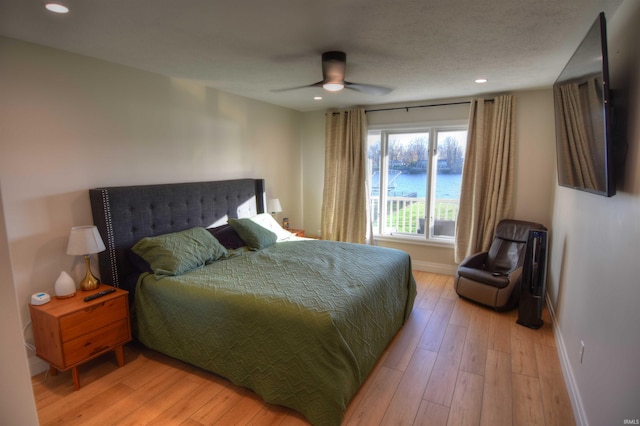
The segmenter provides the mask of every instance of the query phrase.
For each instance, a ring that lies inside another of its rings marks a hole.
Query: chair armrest
[[[509,275],[495,275],[491,272],[486,271],[481,269],[470,268],[462,266],[458,268],[458,276],[479,283],[499,288],[504,288],[508,286],[510,282]]]
[[[495,287],[500,288],[505,288],[514,283],[518,283],[522,273],[522,267],[519,267],[508,273],[501,273],[489,271],[482,269],[488,253],[478,253],[478,254],[467,257],[459,266],[457,270],[458,275],[467,279]]]

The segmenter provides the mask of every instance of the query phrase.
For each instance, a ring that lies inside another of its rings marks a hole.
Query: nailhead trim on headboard
[[[108,244],[108,250],[111,267],[113,286],[120,287],[117,263],[116,260],[116,253],[114,245],[114,237],[113,224],[111,214],[108,189],[104,189],[102,192],[103,197],[105,221]]]

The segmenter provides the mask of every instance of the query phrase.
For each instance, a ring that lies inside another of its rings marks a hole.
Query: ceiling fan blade
[[[321,82],[313,83],[314,84],[300,86],[287,88],[279,89],[273,89],[270,91],[276,93],[289,91],[302,89],[312,87],[322,87],[323,83],[323,81],[319,81]]]
[[[365,84],[355,83],[345,81],[344,83],[346,89],[354,90],[359,92],[378,96],[382,96],[390,93],[393,89],[385,87]]]

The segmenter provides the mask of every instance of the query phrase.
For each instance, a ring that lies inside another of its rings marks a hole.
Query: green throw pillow
[[[273,232],[248,218],[241,219],[229,219],[228,223],[234,228],[241,238],[251,250],[259,250],[273,245],[277,240],[278,236]]]
[[[140,240],[132,247],[132,251],[148,262],[156,277],[173,276],[179,275],[219,259],[227,255],[227,250],[206,229],[198,227],[183,231],[151,237],[146,237]]]

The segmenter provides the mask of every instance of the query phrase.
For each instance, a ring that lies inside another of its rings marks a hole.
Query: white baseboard
[[[455,275],[457,267],[456,265],[445,264],[421,261],[412,260],[412,268],[419,271],[436,273],[440,274],[449,275]]]
[[[31,376],[34,376],[43,372],[49,369],[49,364],[45,361],[35,355],[28,357],[28,361],[30,373]]]
[[[555,339],[556,343],[561,367],[564,379],[570,398],[577,426],[588,426],[588,422],[578,387],[569,360],[567,349],[561,332],[558,325],[554,310],[547,292],[546,299],[547,305],[552,321]]]

